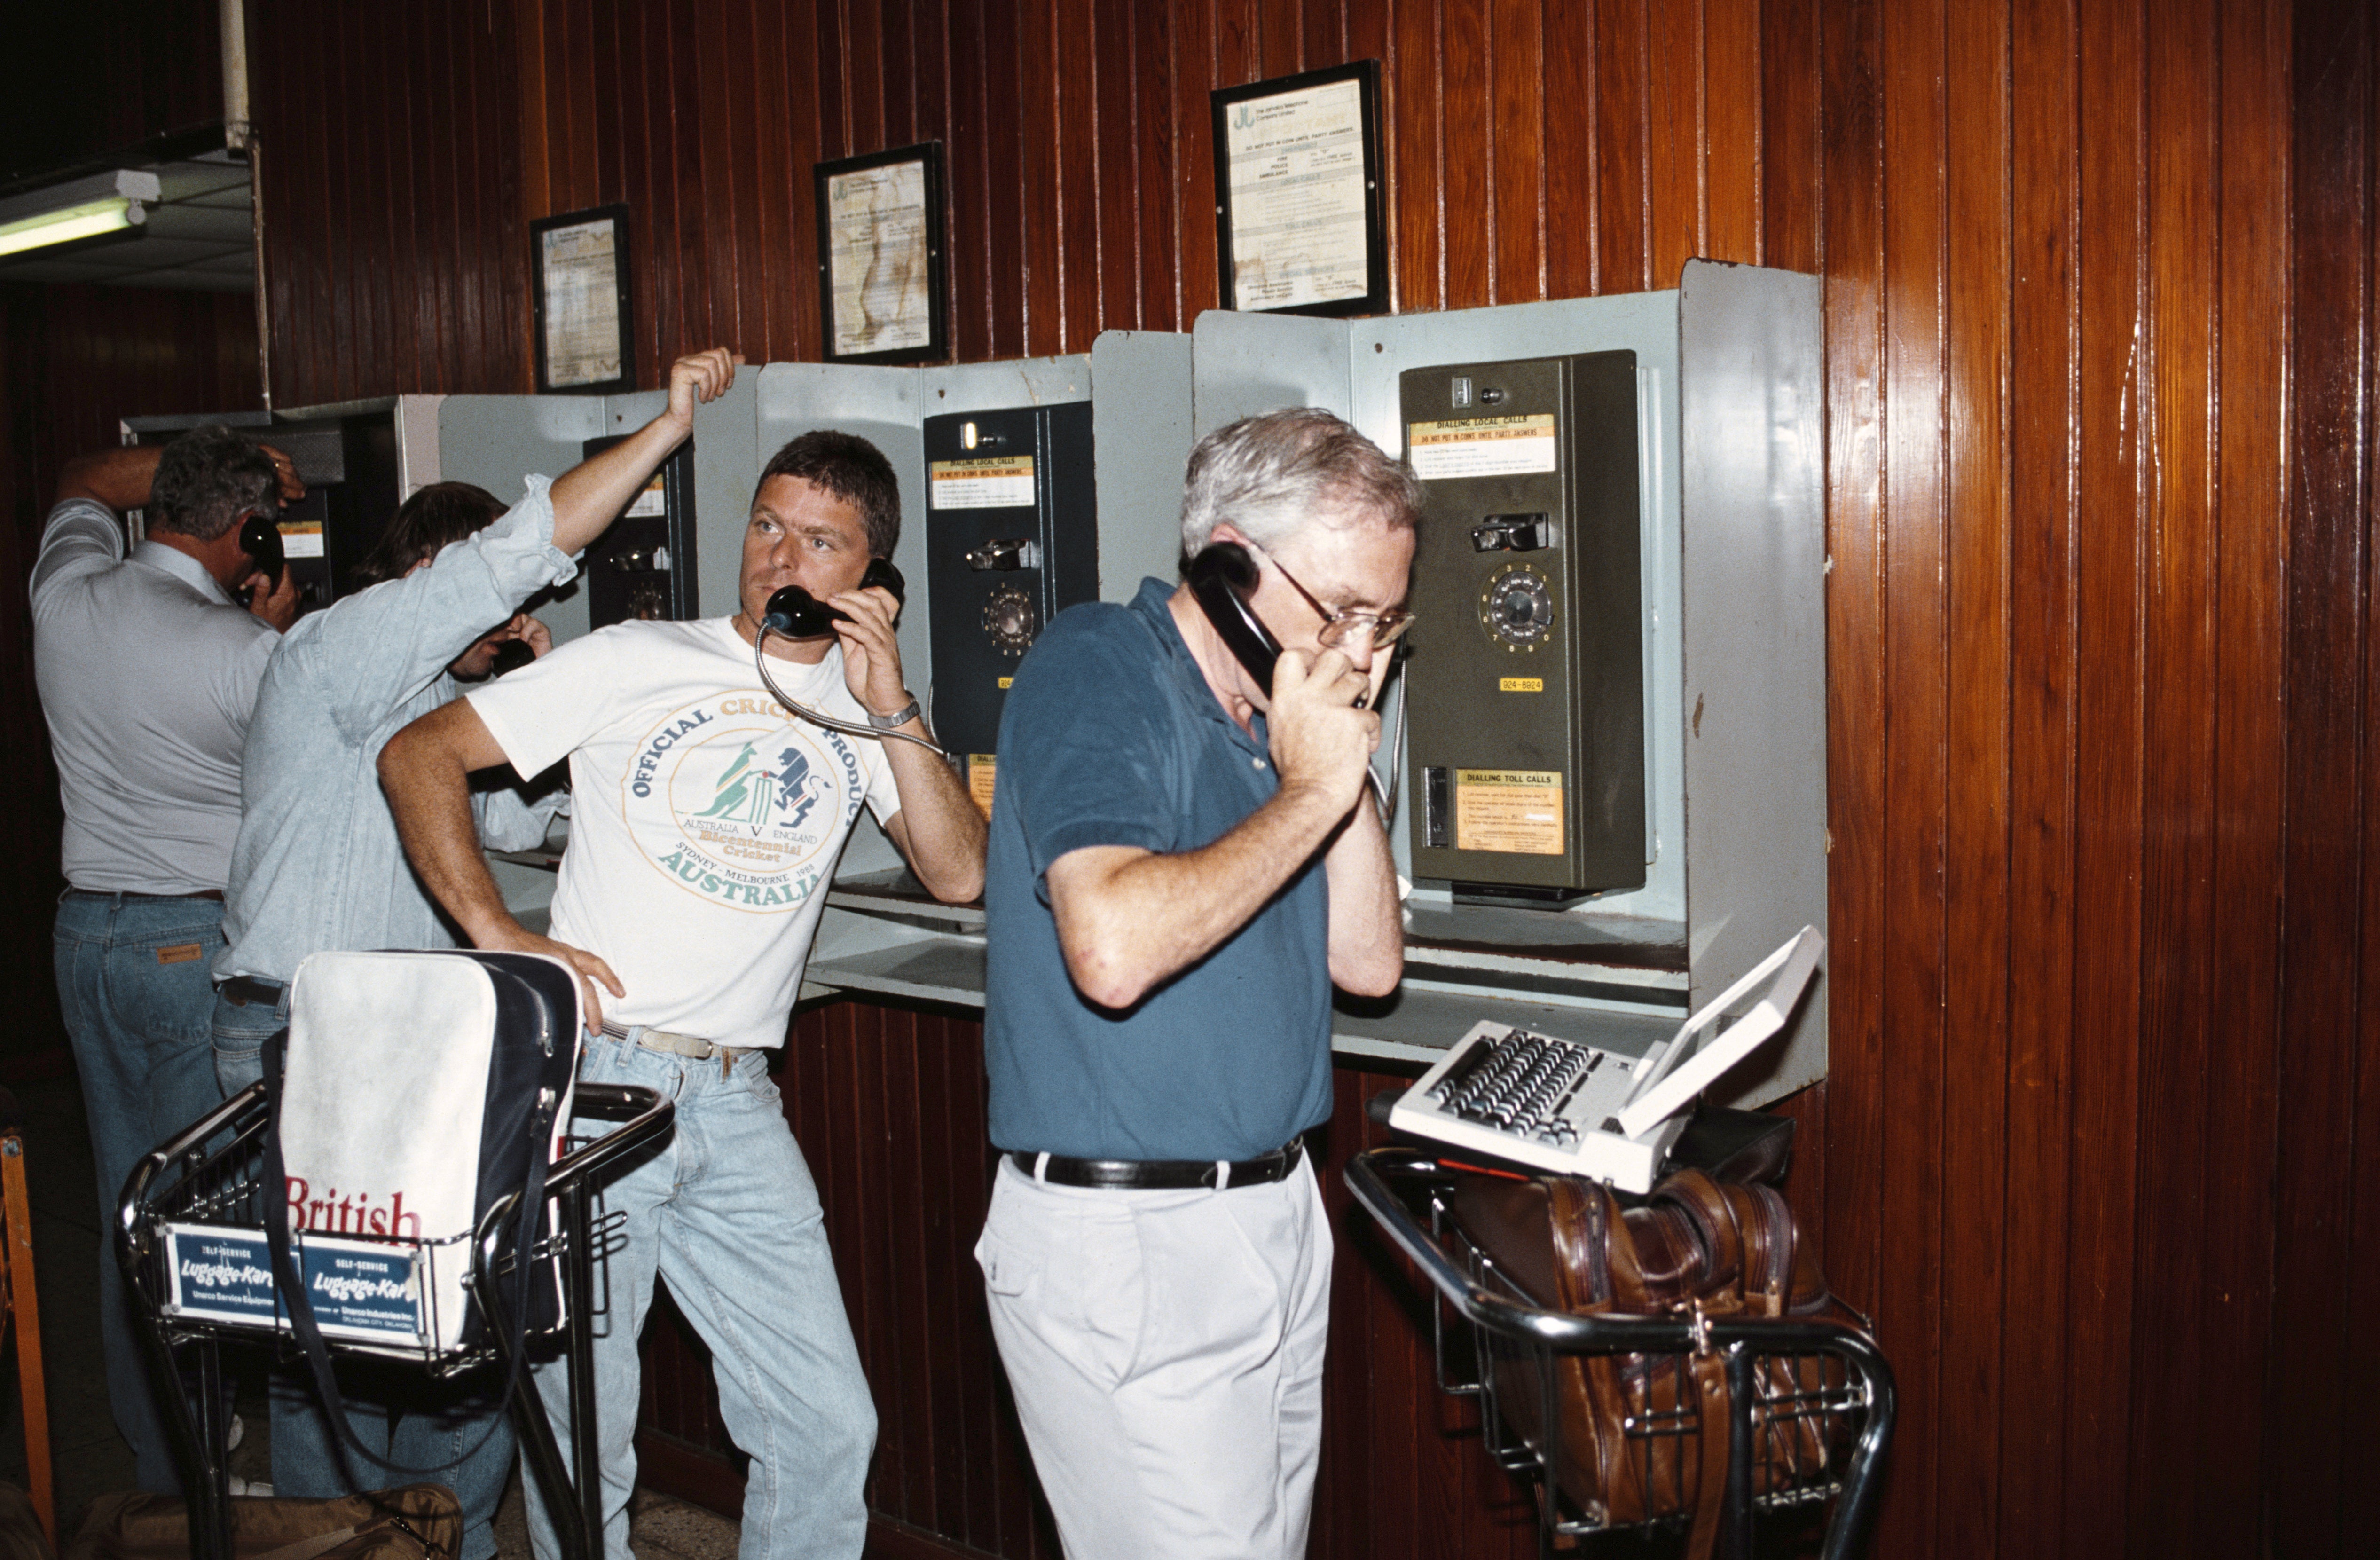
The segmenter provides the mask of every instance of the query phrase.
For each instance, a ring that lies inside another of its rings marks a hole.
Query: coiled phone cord
[[[755,636],[756,672],[771,695],[793,713],[814,724],[829,729],[873,738],[895,738],[918,745],[947,760],[947,751],[929,739],[897,730],[885,730],[833,717],[799,703],[781,689],[766,669],[765,640],[773,630],[763,621]]]

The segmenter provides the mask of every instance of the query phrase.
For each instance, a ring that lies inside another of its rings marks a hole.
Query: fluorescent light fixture
[[[116,171],[67,183],[0,201],[0,257],[126,231],[145,224],[148,203],[158,200],[162,189],[155,175],[138,171]]]

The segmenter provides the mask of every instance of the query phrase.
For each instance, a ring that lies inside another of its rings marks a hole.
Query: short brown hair
[[[808,482],[859,510],[871,557],[891,557],[898,542],[901,520],[897,478],[890,463],[878,447],[863,437],[833,430],[819,430],[802,434],[786,444],[771,458],[755,485],[754,503],[768,481],[781,476]]]
[[[434,558],[445,546],[474,534],[502,516],[508,506],[481,487],[463,482],[439,482],[423,486],[404,502],[366,559],[354,571],[355,590],[403,576],[418,564]]]

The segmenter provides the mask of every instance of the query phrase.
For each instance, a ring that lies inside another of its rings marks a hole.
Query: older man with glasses
[[[1072,1555],[1286,1557],[1304,1554],[1317,1457],[1332,1240],[1302,1137],[1330,1114],[1330,988],[1386,994],[1402,977],[1400,907],[1384,820],[1366,793],[1367,766],[1381,735],[1374,706],[1402,631],[1419,494],[1410,472],[1336,416],[1305,408],[1248,419],[1209,435],[1190,457],[1182,515],[1186,581],[1145,580],[1132,603],[1081,605],[1057,617],[1019,667],[1005,710],[989,857],[987,1042],[991,1139],[1004,1152],[978,1255],[994,1333],[1065,1549]]]

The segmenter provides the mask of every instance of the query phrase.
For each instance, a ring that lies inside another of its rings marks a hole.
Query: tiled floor
[[[71,1535],[95,1495],[132,1486],[132,1460],[108,1413],[96,1318],[100,1208],[79,1088],[72,1078],[14,1088],[25,1121],[26,1160],[49,1401],[50,1437],[61,1531]],[[633,1508],[631,1544],[642,1560],[731,1560],[737,1549],[738,1524],[663,1495],[640,1490]],[[0,1478],[23,1484],[26,1477],[13,1339],[0,1359]],[[258,1480],[269,1478],[269,1433],[260,1393],[242,1393],[240,1408],[247,1433],[231,1456],[234,1474]],[[501,1560],[521,1560],[529,1551],[517,1476],[496,1522]]]

